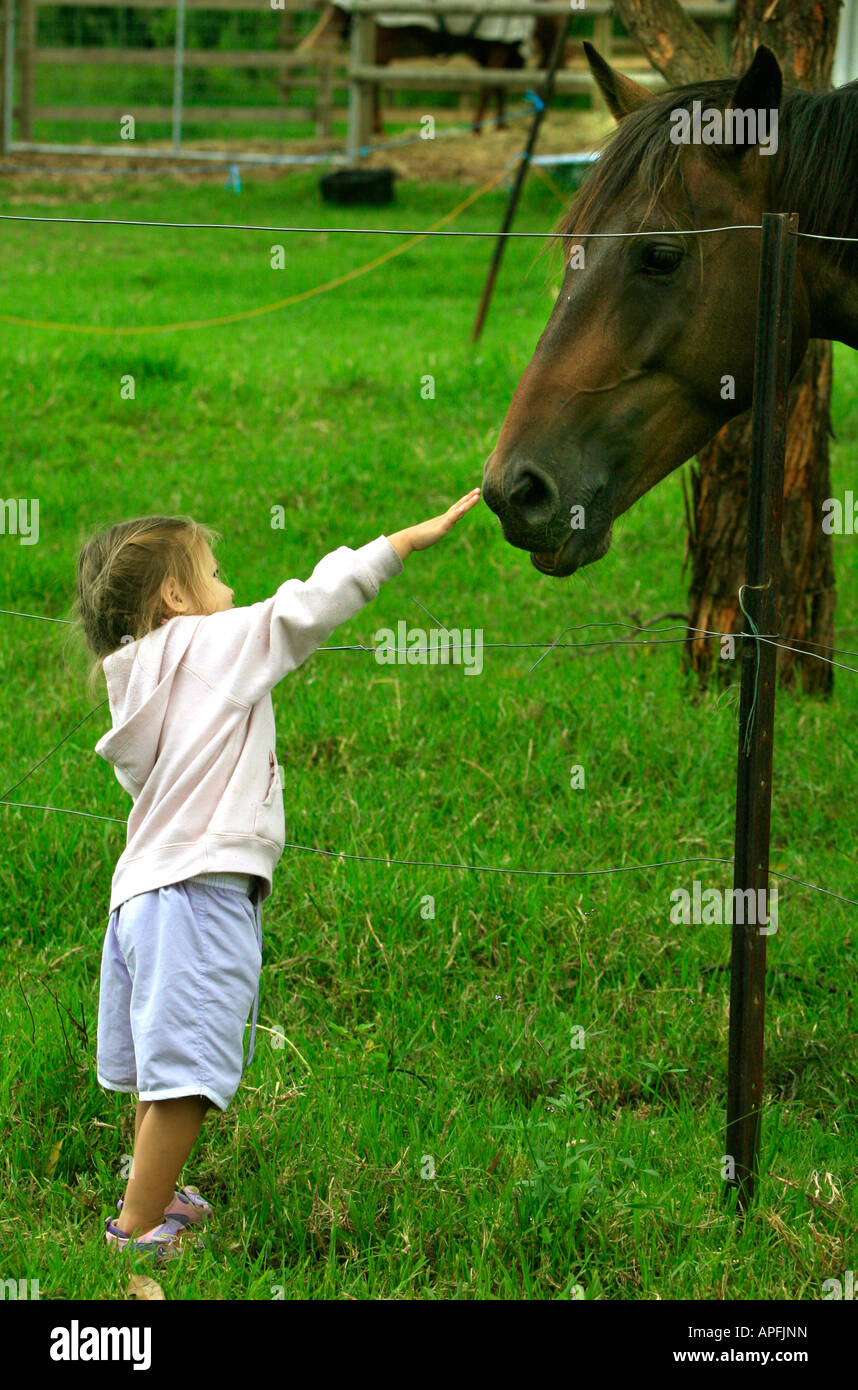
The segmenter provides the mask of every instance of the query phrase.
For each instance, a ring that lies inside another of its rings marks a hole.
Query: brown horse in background
[[[446,56],[464,53],[488,70],[521,69],[526,65],[520,43],[478,38],[472,34],[456,35],[444,30],[434,30],[415,23],[410,25],[390,27],[375,24],[375,64],[381,66],[408,58]],[[330,4],[316,26],[295,51],[305,52],[332,42],[349,42],[351,12]],[[548,67],[561,19],[540,17],[535,20],[534,39],[538,49],[542,68]],[[496,93],[498,110],[497,129],[505,129],[505,88],[480,88],[478,107],[473,120],[473,131],[479,135],[492,91]],[[380,111],[379,84],[373,84],[373,134],[384,134]]]
[[[483,497],[499,517],[506,541],[529,551],[539,572],[563,578],[606,554],[614,520],[751,404],[761,232],[755,229],[682,235],[696,230],[760,224],[763,212],[797,212],[799,223],[792,317],[792,375],[798,370],[810,337],[836,340],[858,348],[858,246],[842,240],[811,240],[800,233],[858,239],[858,81],[832,91],[785,90],[777,57],[762,45],[742,78],[699,82],[657,96],[613,70],[589,44],[584,44],[592,71],[619,127],[560,225],[566,270],[554,309],[519,382],[483,474]],[[777,147],[762,155],[758,123],[732,144],[677,143],[677,112],[698,111],[776,113]],[[588,237],[584,233],[635,233],[631,236]]]

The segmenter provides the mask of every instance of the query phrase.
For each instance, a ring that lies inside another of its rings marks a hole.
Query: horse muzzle
[[[531,562],[539,572],[554,577],[568,577],[577,570],[602,558],[611,546],[612,526],[610,522],[598,536],[593,533],[571,532],[554,552],[541,552],[531,551],[530,556]]]
[[[530,552],[532,564],[541,573],[555,577],[567,577],[580,568],[601,558],[609,550],[613,517],[609,502],[607,484],[594,479],[562,490],[548,468],[531,460],[509,460],[503,469],[498,468],[494,451],[486,461],[483,478],[483,499],[500,520],[505,540],[512,545]]]

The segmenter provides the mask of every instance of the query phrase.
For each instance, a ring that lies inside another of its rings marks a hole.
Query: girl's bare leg
[[[211,1103],[205,1096],[190,1096],[150,1102],[138,1102],[132,1176],[127,1185],[121,1212],[116,1227],[126,1234],[145,1232],[163,1224],[165,1210],[172,1198],[176,1180],[198,1136],[204,1116]]]
[[[140,1130],[142,1121],[147,1111],[152,1103],[151,1101],[142,1101],[138,1100],[136,1109],[135,1122],[135,1150],[139,1140]],[[132,1161],[132,1178],[134,1175]]]

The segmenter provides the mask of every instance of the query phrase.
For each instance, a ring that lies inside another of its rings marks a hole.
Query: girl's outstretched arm
[[[230,699],[253,706],[289,673],[297,669],[342,624],[352,618],[377,596],[381,584],[402,570],[404,556],[438,542],[480,497],[478,487],[442,514],[388,537],[385,533],[356,550],[342,545],[321,559],[308,580],[287,579],[267,601],[199,617],[184,616],[177,621],[191,625],[182,662],[208,687],[225,693]]]
[[[475,488],[454,504],[444,513],[435,517],[387,537],[403,561],[412,551],[427,549],[446,535],[457,521],[476,504],[480,495],[480,488]]]

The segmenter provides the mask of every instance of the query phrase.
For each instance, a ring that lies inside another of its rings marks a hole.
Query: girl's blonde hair
[[[161,593],[162,585],[170,576],[193,601],[194,612],[207,612],[204,544],[212,546],[223,537],[211,528],[188,517],[171,517],[156,515],[123,522],[92,535],[81,548],[77,564],[77,581],[72,630],[96,656],[87,670],[87,691],[93,696],[104,658],[129,640],[137,640],[160,626],[163,619],[176,616],[165,607]]]

